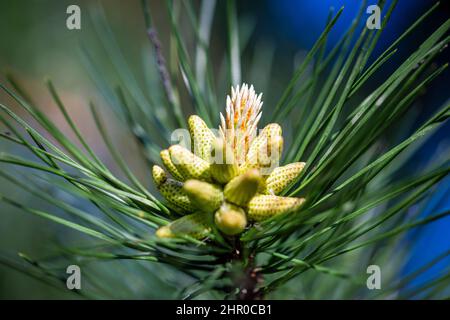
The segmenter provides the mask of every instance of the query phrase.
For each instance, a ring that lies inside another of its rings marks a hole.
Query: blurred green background
[[[143,56],[144,52],[148,54],[150,45],[147,40],[139,1],[31,1],[1,0],[0,6],[0,69],[4,72],[10,72],[22,83],[39,106],[68,133],[67,127],[45,87],[44,80],[49,77],[56,85],[71,114],[94,149],[107,164],[113,166],[95,128],[88,109],[89,100],[95,101],[98,105],[108,108],[88,74],[80,54],[80,44],[84,43],[92,53],[101,54],[89,15],[99,8],[103,8],[121,47],[126,48],[126,55],[130,66],[138,77],[144,73],[140,72],[142,59],[153,59]],[[50,222],[24,213],[0,202],[1,219],[0,226],[0,251],[14,258],[19,251],[35,257],[45,256],[52,248],[52,244],[79,239],[79,234]],[[77,296],[68,291],[56,290],[32,278],[4,266],[0,266],[0,298],[6,299],[25,298],[35,299],[48,298],[72,298]],[[137,147],[129,134],[120,129],[117,119],[106,112],[104,116],[117,145],[124,155],[138,154]],[[44,209],[47,205],[27,194],[1,182],[0,189],[25,204],[30,203]],[[66,8],[73,3],[81,7],[81,30],[67,30],[66,25]],[[127,161],[140,177],[146,177],[146,166],[142,156],[129,156]],[[154,2],[152,7],[156,21],[162,20],[164,7],[161,2]],[[7,103],[12,101],[0,95],[1,103]],[[1,143],[0,148],[12,148],[12,145]],[[11,171],[11,167],[0,166],[0,169]],[[104,75],[114,81],[114,75]]]

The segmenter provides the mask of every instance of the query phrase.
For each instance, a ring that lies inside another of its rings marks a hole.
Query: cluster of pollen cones
[[[188,236],[198,239],[207,238],[211,233],[214,225],[224,234],[230,236],[237,235],[243,232],[250,222],[260,222],[277,215],[297,211],[306,199],[300,198],[278,196],[281,192],[295,181],[306,164],[300,161],[283,166],[278,166],[282,150],[283,142],[281,127],[275,123],[269,124],[256,136],[257,124],[261,115],[261,95],[257,96],[253,88],[243,84],[242,88],[232,88],[232,96],[227,99],[226,117],[221,114],[220,134],[217,138],[199,116],[194,115],[189,118],[188,124],[192,145],[192,151],[178,145],[173,145],[159,153],[163,163],[171,178],[161,166],[154,165],[152,172],[153,178],[158,189],[173,210],[183,216],[158,229],[156,235],[162,238],[182,236]]]

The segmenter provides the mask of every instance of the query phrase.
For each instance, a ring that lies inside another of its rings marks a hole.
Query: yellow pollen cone
[[[186,180],[184,178],[177,169],[171,160],[169,151],[167,149],[160,151],[160,156],[163,163],[166,168],[169,172],[176,180],[182,181]]]
[[[197,180],[192,179],[188,180],[184,184],[183,189],[191,201],[192,204],[196,206],[200,210],[206,212],[213,212],[219,208],[223,201],[223,194],[221,188],[215,185],[205,182]]]
[[[280,125],[276,123],[270,123],[264,127],[261,133],[266,135],[270,138],[271,137],[278,136],[282,136],[282,129]]]
[[[168,201],[174,205],[183,209],[189,212],[193,212],[196,208],[192,203],[190,199],[183,189],[183,183],[169,178],[165,182],[161,184],[158,188],[160,192],[164,197]]]
[[[229,201],[237,205],[242,206],[246,206],[250,200],[257,192],[260,181],[262,178],[257,169],[252,169],[234,178],[225,186],[224,191],[225,198]]]
[[[157,187],[158,187],[167,180],[167,176],[164,170],[160,167],[156,165],[155,164],[152,168],[152,176]]]
[[[277,195],[280,193],[296,179],[300,174],[305,166],[305,162],[297,162],[293,163],[280,167],[276,168],[267,178],[265,182],[265,188],[262,192],[266,194],[272,194]]]
[[[213,133],[206,124],[200,117],[196,115],[191,115],[188,120],[188,126],[191,137],[191,141],[193,141],[193,153],[204,160],[208,160],[212,144],[215,138]]]
[[[305,200],[304,198],[284,197],[277,196],[273,195],[257,195],[251,199],[248,205],[248,211],[247,213],[249,220],[256,221],[256,222],[263,221],[276,215],[291,212],[297,210],[303,204]]]
[[[235,235],[239,234],[243,232],[247,224],[247,219],[244,210],[236,206],[229,204],[223,204],[220,208],[215,214],[215,223],[218,228],[222,232],[227,235]]]
[[[208,162],[196,156],[188,150],[178,145],[174,145],[169,148],[170,157],[173,163],[180,174],[186,179],[195,179],[209,181],[210,179],[210,166]]]
[[[210,215],[202,212],[198,212],[181,217],[176,220],[165,226],[159,228],[156,232],[156,236],[163,238],[171,238],[182,235],[189,236],[198,239],[202,239],[208,236],[211,232],[211,223],[212,223]]]
[[[280,136],[276,136],[269,139],[267,144],[263,144],[259,152],[257,162],[257,166],[260,170],[260,173],[264,176],[268,176],[274,169],[278,167],[280,161],[283,144],[283,138]]]
[[[245,172],[245,171],[251,168],[265,168],[263,175],[268,174],[278,165],[281,155],[283,143],[283,139],[281,135],[282,131],[280,126],[275,123],[266,126],[257,137],[253,141],[246,156],[246,160],[241,170]]]
[[[219,138],[214,140],[210,161],[211,174],[214,180],[222,184],[229,182],[233,178],[238,175],[239,170],[237,162],[234,157],[234,153],[229,145],[222,141],[224,140]]]

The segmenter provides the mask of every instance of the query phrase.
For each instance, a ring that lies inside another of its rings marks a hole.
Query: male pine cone
[[[160,166],[154,165],[152,172],[153,178],[157,187],[168,203],[169,207],[184,216],[158,229],[156,235],[162,238],[188,236],[199,239],[205,238],[212,232],[212,228],[217,227],[224,235],[233,236],[242,233],[250,222],[260,222],[277,215],[297,211],[304,202],[303,198],[286,197],[278,196],[281,192],[295,182],[301,173],[305,164],[301,162],[293,163],[281,167],[277,166],[281,155],[283,142],[281,126],[274,123],[268,125],[256,136],[257,124],[261,115],[261,95],[256,96],[253,88],[244,84],[241,88],[232,88],[232,97],[227,97],[226,117],[221,116],[220,138],[216,138],[213,133],[199,116],[194,115],[188,118],[188,126],[193,145],[192,151],[178,145],[174,145],[160,153],[162,162],[172,178]]]

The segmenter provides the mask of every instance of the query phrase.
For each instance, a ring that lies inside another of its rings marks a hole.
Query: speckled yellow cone
[[[188,118],[188,126],[191,137],[191,141],[193,142],[193,148],[194,154],[207,161],[209,158],[210,153],[213,141],[214,141],[215,137],[212,131],[208,127],[204,121],[198,116],[193,115]]]
[[[176,206],[188,212],[193,212],[196,207],[192,203],[188,196],[183,189],[183,183],[172,179],[168,178],[164,171],[161,167],[154,165],[152,171],[153,178],[158,189],[167,201]]]
[[[258,156],[258,161],[260,172],[263,176],[268,176],[274,169],[278,167],[281,157],[283,145],[284,141],[282,136],[275,136],[268,139],[268,143],[263,147]]]
[[[274,123],[268,125],[261,131],[260,135],[255,138],[250,147],[246,157],[246,161],[241,170],[245,172],[245,171],[251,168],[258,168],[277,167],[282,151],[283,143],[283,139],[281,135],[282,131],[280,126]],[[266,173],[269,174],[270,170]]]
[[[260,136],[261,135],[265,135],[268,137],[282,136],[282,130],[281,126],[277,123],[271,123],[267,125],[266,125],[261,132]]]
[[[257,195],[251,199],[248,205],[248,209],[247,214],[249,220],[259,222],[267,219],[279,214],[291,212],[299,209],[305,200],[304,198],[283,197],[272,195]]]
[[[233,178],[239,174],[239,168],[237,162],[234,157],[234,154],[230,146],[225,143],[222,139],[215,139],[213,143],[212,153],[210,160],[210,166],[211,174],[214,180],[222,184],[229,182]]]
[[[214,212],[219,208],[223,201],[223,193],[220,187],[209,183],[198,180],[190,179],[192,180],[187,180],[184,184],[183,189],[191,201],[191,203],[197,207],[200,210],[204,212]]]
[[[167,175],[164,170],[160,167],[156,165],[155,164],[152,168],[152,176],[157,187],[158,187],[162,184],[167,180]]]
[[[245,165],[244,170],[248,170],[250,168],[266,169],[263,174],[266,175],[270,174],[273,169],[277,167],[279,163],[281,155],[283,144],[283,138],[279,135],[263,141],[258,147],[255,153],[250,155],[249,156]],[[269,172],[268,170],[272,168]]]
[[[214,218],[215,223],[219,230],[225,234],[230,236],[239,234],[243,232],[247,224],[247,219],[244,210],[238,207],[231,204],[225,203],[220,208],[215,214]]]
[[[159,186],[159,190],[166,200],[175,205],[189,212],[193,212],[197,207],[192,203],[190,199],[184,191],[183,188],[183,183],[172,179],[166,179],[168,180]]]
[[[302,171],[305,165],[305,162],[295,162],[297,163],[292,163],[284,166],[275,168],[273,172],[268,176],[264,184],[264,189],[260,192],[268,194],[278,195],[298,177]]]
[[[211,217],[206,213],[201,212],[197,212],[182,217],[176,220],[165,226],[161,227],[156,231],[156,235],[161,238],[171,238],[176,237],[181,235],[188,236],[198,239],[202,239],[208,236],[211,232]]]
[[[172,162],[169,151],[167,149],[160,151],[160,156],[163,163],[165,167],[169,172],[175,179],[180,181],[184,181],[185,179],[180,173],[173,163]]]
[[[172,162],[175,166],[178,171],[183,177],[185,179],[196,179],[201,180],[210,181],[210,166],[208,162],[196,156],[191,152],[185,148],[178,145],[174,145],[169,148],[170,157]]]
[[[256,193],[258,189],[260,181],[262,178],[257,169],[252,169],[234,178],[225,186],[224,193],[226,199],[231,202],[237,205],[242,206],[246,206],[250,200]]]

